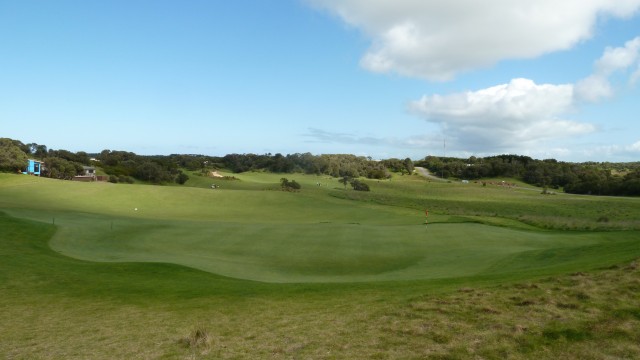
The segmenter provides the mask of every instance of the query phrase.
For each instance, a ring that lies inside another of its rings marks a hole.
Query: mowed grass
[[[458,184],[433,184],[416,177],[398,177],[389,182],[371,182],[372,194],[348,192],[335,180],[312,176],[288,175],[304,185],[300,194],[278,191],[279,175],[255,173],[219,190],[207,189],[205,181],[195,188],[76,183],[0,174],[0,211],[9,215],[0,215],[0,324],[0,352],[10,358],[236,358],[332,358],[639,358],[640,272],[634,260],[640,252],[637,231],[551,231],[503,214],[517,209],[523,216],[537,216],[536,207],[544,205],[550,216],[574,212],[581,222],[593,214],[577,203],[588,198],[567,196],[557,210],[541,195],[532,192],[464,187]],[[638,199],[597,199],[598,204],[638,213]],[[466,201],[477,207],[485,200],[488,210],[458,211],[454,205]],[[430,208],[430,225],[423,225],[425,204]],[[502,200],[507,210],[495,214]]]
[[[7,183],[0,190],[6,189],[5,211],[17,216],[54,223],[60,228],[50,241],[51,247],[60,253],[83,260],[117,262],[160,262],[182,265],[233,278],[279,283],[395,281],[466,277],[485,274],[513,276],[514,271],[554,269],[596,261],[599,265],[628,260],[637,254],[636,234],[632,232],[545,232],[493,226],[432,214],[429,225],[423,224],[424,214],[408,208],[340,199],[327,194],[346,190],[329,186],[313,186],[322,178],[306,175],[301,181],[310,192],[289,193],[271,189],[277,182],[277,175],[259,173],[252,176],[267,189],[233,190],[62,182],[43,179],[32,182]],[[565,254],[582,254],[578,259]],[[30,203],[34,197],[39,203]]]

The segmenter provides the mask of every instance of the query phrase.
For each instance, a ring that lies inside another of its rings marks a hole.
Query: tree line
[[[188,180],[188,176],[183,170],[206,173],[212,169],[227,169],[236,173],[251,171],[267,171],[275,173],[300,173],[355,178],[364,177],[372,179],[389,179],[393,171],[411,175],[413,171],[413,163],[411,159],[391,159],[376,161],[369,157],[357,156],[349,154],[332,154],[314,155],[310,153],[280,154],[229,154],[221,157],[189,154],[179,154],[150,156],[138,155],[129,151],[105,150],[96,154],[49,149],[44,145],[32,143],[24,144],[18,140],[2,139],[4,145],[0,149],[0,171],[22,171],[28,158],[34,158],[45,161],[46,172],[45,176],[68,179],[83,173],[83,166],[97,165],[116,182],[130,182],[134,179],[152,183],[165,183],[174,181],[182,184]],[[2,154],[6,154],[7,161],[2,160]]]
[[[183,170],[200,172],[204,174],[213,169],[227,169],[235,173],[250,171],[266,171],[276,173],[300,173],[355,178],[364,177],[372,179],[389,179],[392,172],[399,172],[409,174],[413,173],[413,163],[411,159],[407,158],[403,160],[393,159],[378,161],[365,157],[346,154],[333,154],[313,155],[309,153],[299,153],[283,155],[279,153],[273,154],[229,154],[221,157],[189,154],[174,154],[166,156],[142,156],[131,152],[121,151],[103,150],[100,154],[96,154],[96,158],[100,163],[101,168],[108,174],[118,176],[129,176],[137,179],[154,183],[162,183],[174,180],[182,184],[189,177],[181,171]]]
[[[331,154],[313,155],[309,153],[299,153],[284,155],[278,153],[274,155],[270,154],[259,155],[255,154],[229,154],[215,161],[225,168],[237,173],[248,171],[263,170],[278,173],[301,173],[353,178],[364,177],[372,179],[386,179],[391,177],[391,172],[405,172],[410,175],[413,170],[413,163],[411,159],[407,158],[403,160],[395,159],[376,161],[369,157],[357,156],[349,154]]]
[[[28,158],[34,158],[44,162],[45,165],[41,175],[61,179],[71,179],[75,176],[83,174],[84,170],[84,166],[90,165],[90,158],[88,154],[84,152],[78,152],[74,153],[69,151],[48,149],[45,145],[30,143],[25,144],[20,141],[7,138],[0,138],[0,170],[10,172],[21,172],[26,168]]]
[[[389,179],[393,173],[413,174],[414,165],[424,167],[439,177],[473,180],[484,178],[506,177],[518,179],[526,183],[545,188],[560,189],[570,193],[600,195],[640,196],[640,162],[630,163],[598,163],[594,162],[578,163],[562,162],[554,159],[536,160],[527,156],[513,155],[461,158],[428,156],[414,163],[411,159],[389,159],[378,161],[368,157],[345,154],[330,154],[314,155],[310,153],[280,154],[229,154],[221,157],[191,154],[181,154],[146,156],[125,151],[105,150],[96,154],[49,149],[44,145],[23,142],[6,138],[0,138],[0,171],[20,172],[24,170],[28,157],[45,161],[46,176],[67,180],[83,173],[83,166],[97,165],[116,182],[133,182],[133,179],[156,184],[175,182],[183,185],[190,177],[183,171],[207,173],[213,169],[227,169],[236,173],[251,171],[267,171],[277,173],[301,173],[330,176],[345,179],[355,179],[363,177],[373,179]],[[355,183],[354,187],[361,187],[360,183]]]
[[[640,163],[597,163],[593,162],[579,163],[562,162],[554,159],[536,160],[526,156],[512,155],[501,155],[481,158],[471,157],[467,159],[429,156],[415,164],[424,167],[434,174],[444,178],[452,178],[472,180],[484,178],[499,177],[515,178],[529,184],[545,188],[562,189],[567,193],[601,195],[626,196],[640,196]]]
[[[21,172],[25,169],[28,159],[32,158],[44,162],[44,167],[41,173],[42,176],[60,179],[72,179],[76,176],[83,175],[85,166],[99,166],[109,175],[110,181],[131,183],[136,179],[157,184],[170,182],[174,181],[183,184],[188,180],[188,176],[181,171],[176,164],[165,156],[141,156],[130,152],[105,150],[98,154],[91,154],[81,151],[76,153],[66,150],[48,149],[46,145],[31,143],[24,144],[20,141],[6,138],[0,138],[0,171],[11,172]]]

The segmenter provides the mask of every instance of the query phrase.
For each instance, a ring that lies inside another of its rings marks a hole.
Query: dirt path
[[[422,167],[415,167],[415,170],[421,175],[431,180],[440,181],[446,182],[447,180],[436,176],[431,174],[428,170]]]

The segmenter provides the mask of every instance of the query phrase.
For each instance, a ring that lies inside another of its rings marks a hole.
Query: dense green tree
[[[185,184],[186,182],[189,178],[189,176],[185,174],[181,171],[180,171],[176,178],[175,182],[181,185]]]
[[[351,178],[348,176],[342,176],[338,181],[344,185],[345,190],[348,183],[350,183]]]
[[[47,153],[46,157],[55,157],[67,160],[73,162],[85,165],[90,165],[90,158],[86,152],[79,152],[75,153],[65,150],[57,150],[49,149],[48,153]]]
[[[19,172],[23,171],[26,167],[28,158],[27,154],[23,151],[19,145],[22,143],[16,144],[13,140],[6,138],[0,138],[0,171],[15,172]]]
[[[367,173],[367,178],[374,179],[386,179],[391,177],[391,176],[386,170],[386,169],[378,167],[379,168],[371,168]]]
[[[404,167],[408,174],[412,174],[414,169],[414,165],[411,159],[410,158],[406,158],[403,162]]]
[[[153,183],[159,184],[165,182],[171,181],[172,180],[168,172],[165,170],[158,164],[154,162],[147,160],[142,163],[135,168],[134,176],[139,179]]]
[[[74,176],[82,175],[84,170],[82,164],[67,160],[62,158],[54,157],[47,157],[45,160],[45,169],[46,167],[45,175],[52,178],[71,180]]]
[[[620,186],[620,191],[622,195],[633,196],[640,196],[640,169],[630,173],[624,176],[624,180]]]
[[[38,159],[43,159],[47,156],[48,152],[48,148],[44,145],[40,145],[36,143],[30,143],[25,145],[22,148],[24,152],[30,156],[34,157]]]

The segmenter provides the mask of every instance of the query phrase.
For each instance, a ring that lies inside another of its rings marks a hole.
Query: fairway
[[[274,176],[262,174],[255,177],[255,184],[266,184],[266,190],[255,186],[252,190],[213,190],[201,188],[114,185],[96,183],[86,184],[17,177],[7,178],[0,190],[5,201],[4,210],[13,216],[54,223],[58,228],[49,245],[62,254],[79,259],[100,262],[155,262],[177,264],[231,278],[276,283],[316,283],[424,280],[489,275],[496,276],[532,272],[539,274],[575,268],[583,264],[624,260],[637,253],[636,232],[559,232],[492,226],[475,222],[470,218],[453,218],[433,214],[429,225],[425,225],[420,212],[409,208],[346,200],[327,195],[328,190],[305,193],[290,193],[272,190]],[[38,202],[23,206],[31,198],[39,198]],[[316,179],[311,177],[300,181],[311,183]],[[583,254],[579,257],[565,255]]]

